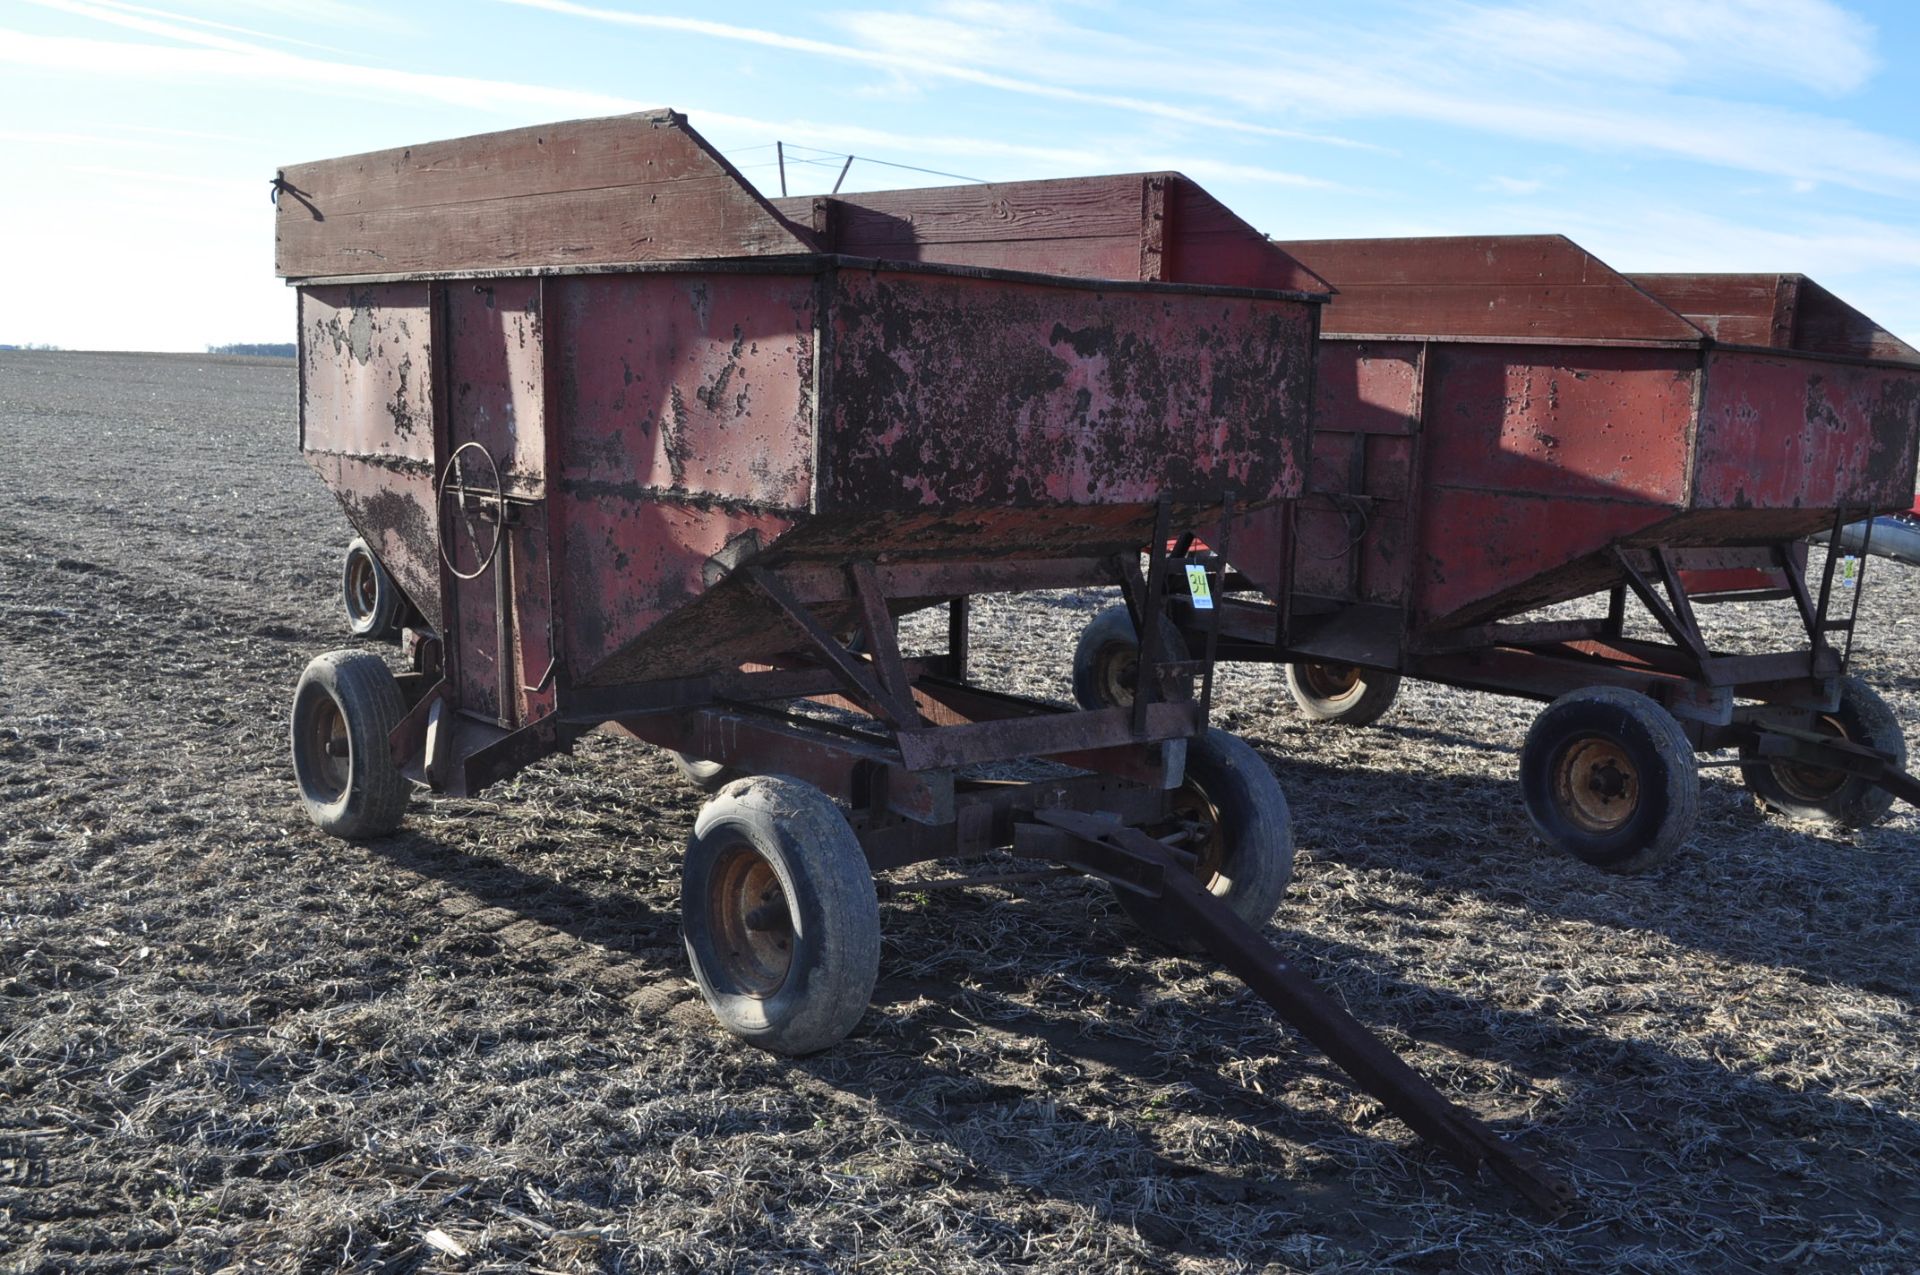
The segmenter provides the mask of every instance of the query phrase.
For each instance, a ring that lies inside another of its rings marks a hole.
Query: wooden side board
[[[1632,280],[1721,342],[1849,357],[1920,363],[1919,352],[1812,280],[1799,274],[1711,274],[1635,274]]]
[[[814,250],[805,233],[787,222],[675,112],[665,110],[512,130],[297,165],[280,170],[276,188],[276,273],[301,278],[802,254]]]
[[[1323,319],[1327,335],[1390,335],[1537,340],[1668,341],[1699,342],[1701,332],[1667,306],[1563,236],[1544,235],[1282,242],[1279,247],[1328,279],[1339,292]]]
[[[1090,278],[1180,282],[1326,293],[1326,282],[1281,251],[1196,184],[1177,173],[1146,173],[870,192],[839,196],[790,198],[773,201],[779,212],[816,234],[825,249],[853,256],[987,267]]]

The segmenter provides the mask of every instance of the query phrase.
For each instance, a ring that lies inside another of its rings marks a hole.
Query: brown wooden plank
[[[1794,274],[1705,273],[1701,274],[1647,274],[1630,276],[1638,284],[1723,342],[1848,357],[1920,363],[1920,352],[1809,278]]]
[[[1331,290],[1326,280],[1233,213],[1230,209],[1190,179],[1180,178],[1170,183],[1169,211],[1171,256],[1167,277],[1180,282],[1280,289],[1324,293]]]
[[[1267,240],[1193,181],[1175,173],[1148,173],[870,192],[830,198],[826,224],[833,250],[857,256],[995,267],[1096,278],[1140,279],[1327,292],[1326,282]],[[817,198],[775,200],[775,208],[801,225],[819,226]]]
[[[281,171],[276,224],[276,270],[287,277],[391,273],[802,253],[813,250],[806,237],[787,224],[677,113],[662,111],[525,128],[292,166]]]
[[[1699,329],[1563,236],[1477,236],[1415,239],[1284,241],[1276,246],[1331,283],[1339,291],[1324,317],[1323,330],[1330,335],[1416,335],[1548,340],[1700,340]]]

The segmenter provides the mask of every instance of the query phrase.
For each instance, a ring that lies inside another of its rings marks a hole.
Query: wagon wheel
[[[1364,726],[1378,720],[1394,702],[1400,682],[1398,673],[1362,668],[1356,665],[1314,662],[1296,662],[1285,665],[1284,676],[1288,691],[1302,713],[1313,721],[1352,726]]]
[[[291,717],[291,754],[302,800],[310,818],[324,832],[345,839],[373,838],[395,831],[403,817],[411,787],[392,757],[388,737],[407,711],[398,685],[384,661],[370,652],[345,650],[320,655],[308,664],[296,688]]]
[[[1520,783],[1528,814],[1542,840],[1595,866],[1617,873],[1640,873],[1668,859],[1689,836],[1698,816],[1699,777],[1692,746],[1676,720],[1648,696],[1616,687],[1592,687],[1566,694],[1539,713],[1521,750]]]
[[[1075,700],[1085,709],[1133,706],[1139,671],[1139,641],[1132,618],[1126,606],[1114,606],[1100,612],[1084,629],[1073,656],[1072,682]],[[1159,615],[1163,659],[1181,662],[1189,657],[1181,632],[1165,614]],[[1188,676],[1177,685],[1171,698],[1192,699],[1193,679]]]
[[[1193,871],[1211,893],[1227,902],[1244,921],[1257,928],[1265,926],[1277,911],[1291,878],[1293,859],[1290,814],[1283,791],[1267,765],[1255,750],[1233,734],[1214,728],[1188,742],[1184,781],[1171,796],[1168,819],[1145,830],[1176,848],[1196,856]],[[1116,885],[1112,890],[1117,903],[1144,932],[1182,952],[1198,952],[1201,945],[1169,923],[1158,901]]]
[[[1787,761],[1769,762],[1758,760],[1757,744],[1742,745],[1742,780],[1761,805],[1794,820],[1825,822],[1846,827],[1868,827],[1887,817],[1895,798],[1890,792],[1862,778],[1831,769]],[[1883,699],[1861,679],[1850,677],[1843,682],[1838,709],[1815,719],[1814,730],[1894,755],[1896,770],[1906,768],[1907,747],[1896,717]]]
[[[348,546],[343,562],[343,599],[352,635],[376,641],[389,641],[399,637],[402,600],[398,588],[363,538],[355,537]]]
[[[683,933],[696,981],[720,1023],[735,1036],[775,1053],[798,1056],[830,1047],[850,1033],[869,1003],[878,970],[880,938],[877,898],[868,862],[850,826],[832,801],[811,785],[782,777],[752,777],[731,782],[701,810],[687,849],[682,884]]]

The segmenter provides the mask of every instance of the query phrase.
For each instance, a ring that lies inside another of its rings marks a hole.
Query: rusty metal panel
[[[1709,356],[1693,502],[1702,509],[1750,508],[1771,509],[1836,508],[1899,510],[1912,500],[1917,447],[1920,443],[1920,370],[1813,360],[1789,355],[1718,350]]]
[[[1228,488],[1249,504],[1285,497],[1301,490],[1307,456],[1314,306],[1311,302],[1134,289],[1066,288],[965,276],[848,270],[837,276],[823,403],[819,510],[992,506],[1012,510],[1078,505],[1148,504],[1161,496],[1213,505]]]
[[[1436,485],[1586,499],[1683,504],[1686,499],[1698,357],[1694,352],[1659,349],[1448,344],[1432,348],[1425,416],[1428,479]]]
[[[301,442],[306,457],[337,497],[355,530],[365,539],[406,594],[433,624],[440,621],[439,568],[432,495],[434,453],[432,329],[428,283],[309,287],[299,297]]]
[[[547,285],[559,337],[556,349],[557,411],[564,424],[561,452],[562,477],[571,496],[702,496],[748,503],[759,508],[802,511],[811,502],[815,276],[700,273],[594,275],[551,279]]]

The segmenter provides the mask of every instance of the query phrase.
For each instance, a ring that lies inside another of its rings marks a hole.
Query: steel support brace
[[[1815,766],[1860,777],[1914,806],[1920,807],[1920,778],[1899,769],[1893,756],[1851,741],[1776,723],[1759,723],[1749,737],[1755,744],[1758,758],[1769,761],[1786,761],[1805,766]]]
[[[1043,853],[1153,898],[1219,961],[1393,1113],[1470,1174],[1484,1166],[1551,1217],[1563,1214],[1574,1197],[1569,1187],[1546,1171],[1536,1158],[1507,1142],[1471,1113],[1445,1097],[1285,958],[1223,901],[1208,891],[1169,847],[1140,830],[1094,816],[1067,811],[1037,811],[1034,817],[1058,837],[1028,837],[1019,844],[1023,853]]]

